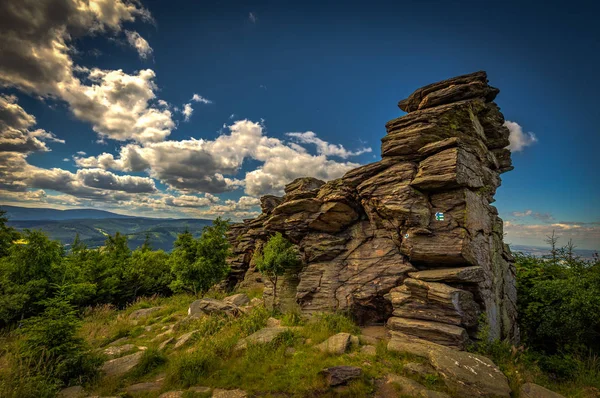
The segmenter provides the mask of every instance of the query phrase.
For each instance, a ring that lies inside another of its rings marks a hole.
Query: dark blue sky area
[[[386,121],[404,114],[395,105],[418,87],[458,75],[485,69],[491,84],[501,90],[496,100],[507,120],[518,123],[525,132],[533,132],[538,141],[513,154],[514,171],[505,174],[495,203],[507,224],[508,240],[518,244],[541,244],[544,234],[555,228],[578,242],[580,247],[600,248],[600,191],[597,167],[600,136],[598,125],[600,84],[598,77],[600,51],[599,6],[593,2],[407,1],[386,2],[184,1],[142,0],[155,19],[155,25],[139,22],[132,25],[153,47],[153,58],[141,61],[133,50],[105,37],[85,37],[74,44],[81,51],[73,58],[78,64],[109,69],[122,69],[128,73],[147,67],[155,71],[158,97],[176,105],[187,103],[194,92],[214,101],[207,106],[196,104],[190,123],[180,122],[168,139],[177,140],[193,138],[215,139],[224,123],[245,118],[255,121],[264,120],[268,136],[284,139],[285,132],[315,131],[319,138],[352,150],[368,145],[374,151],[349,160],[365,164],[378,159]],[[105,146],[94,143],[96,137],[89,124],[76,120],[65,105],[56,102],[54,110],[33,97],[20,96],[19,104],[38,118],[38,125],[65,139],[67,144],[42,155],[29,157],[29,162],[41,167],[61,167],[75,172],[75,166],[61,161],[80,149],[92,156],[108,151],[116,155],[122,143],[109,140]],[[258,167],[254,161],[246,161],[239,175]],[[222,194],[222,198],[237,198],[242,192]],[[573,222],[583,229],[573,232]],[[91,49],[101,50],[92,56]]]

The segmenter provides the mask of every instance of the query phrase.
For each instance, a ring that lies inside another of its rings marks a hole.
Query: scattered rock
[[[345,353],[348,349],[351,343],[351,335],[347,333],[339,333],[333,336],[332,336],[322,343],[315,347],[320,350],[327,353],[336,354],[340,355]]]
[[[59,398],[80,398],[84,396],[85,392],[82,386],[70,386],[72,387],[65,388],[60,391],[58,395]]]
[[[116,340],[107,345],[111,346],[120,345],[128,340],[128,337],[122,337]]]
[[[107,348],[103,351],[104,354],[111,357],[118,356],[124,353],[131,351],[136,348],[136,346],[132,344],[124,344],[126,345],[118,346],[111,346]]]
[[[430,375],[435,375],[438,373],[429,365],[419,363],[411,362],[404,365],[403,369],[406,374],[415,375],[424,377]]]
[[[235,349],[238,350],[242,350],[247,348],[249,344],[263,344],[270,343],[283,333],[290,329],[286,327],[268,327],[260,330],[242,339],[236,344]]]
[[[168,344],[169,346],[169,344],[174,341],[174,337],[171,337],[166,340],[162,342],[161,343],[158,347],[159,350],[164,350]]]
[[[453,349],[424,340],[394,332],[388,346],[388,350],[413,354],[427,359],[440,376],[449,389],[455,391],[459,396],[472,397],[509,397],[511,391],[506,377],[491,360],[483,356]]]
[[[520,398],[565,398],[564,396],[554,392],[536,384],[532,383],[526,383],[521,386],[520,393]]]
[[[239,389],[234,390],[214,389],[212,397],[215,398],[247,398],[248,394],[244,391]]]
[[[184,394],[184,391],[171,391],[163,393],[157,398],[182,398]]]
[[[175,350],[185,345],[198,331],[199,330],[194,330],[184,334],[178,338],[174,346]]]
[[[119,376],[124,374],[129,371],[139,363],[143,354],[143,350],[135,353],[118,358],[107,361],[103,364],[101,369],[104,374],[108,376]]]
[[[125,388],[126,393],[135,394],[154,392],[160,391],[162,387],[162,383],[158,382],[142,382],[144,383],[139,383],[131,385]]]
[[[361,353],[362,353],[368,356],[376,356],[377,352],[376,347],[372,345],[366,345],[361,347]]]
[[[190,304],[188,311],[188,315],[192,317],[199,317],[204,315],[219,314],[224,314],[230,316],[235,316],[239,314],[239,309],[235,305],[226,303],[222,301],[216,299],[208,298],[202,298],[204,299],[197,300]]]
[[[361,327],[361,334],[359,335],[359,339],[362,344],[369,345],[377,345],[379,341],[387,340],[389,332],[385,326],[377,326],[373,325],[371,326]]]
[[[281,320],[275,319],[277,318],[269,317],[266,323],[266,327],[280,327],[281,325]]]
[[[246,294],[240,293],[241,294],[236,294],[231,296],[225,297],[223,300],[224,303],[233,305],[239,307],[247,304],[251,301],[250,300]]]
[[[362,373],[362,369],[358,367],[348,366],[336,366],[323,369],[321,373],[325,375],[325,376],[330,387],[346,384],[349,381],[360,377]]]
[[[264,301],[262,299],[258,298],[254,298],[250,301],[249,305],[253,307],[258,306],[264,304]]]
[[[205,394],[211,393],[212,389],[210,387],[198,386],[193,386],[189,388],[188,391],[196,393]]]
[[[350,345],[353,347],[358,347],[360,345],[359,338],[358,336],[352,335],[351,334],[350,341]]]
[[[146,317],[147,317],[156,312],[161,310],[163,307],[159,306],[158,307],[146,308],[133,311],[129,316],[129,319],[134,320],[140,319]]]

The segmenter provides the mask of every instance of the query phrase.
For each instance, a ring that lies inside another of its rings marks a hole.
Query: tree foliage
[[[226,259],[230,252],[230,245],[226,238],[225,234],[229,227],[229,221],[218,218],[213,221],[213,225],[204,227],[201,235],[198,239],[194,239],[191,233],[187,232],[180,234],[174,244],[175,247],[169,261],[175,280],[170,284],[172,291],[188,291],[196,294],[205,292],[215,284],[219,282],[228,274],[229,270]]]
[[[285,274],[288,270],[292,269],[299,264],[298,253],[296,249],[291,242],[286,239],[279,231],[271,237],[265,245],[262,251],[256,251],[253,258],[258,271],[264,275],[269,279],[273,286],[274,297],[276,298],[277,292],[277,282],[279,277]]]

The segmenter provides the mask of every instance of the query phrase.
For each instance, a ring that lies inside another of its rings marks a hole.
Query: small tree
[[[268,240],[262,251],[255,252],[254,257],[254,261],[258,270],[269,279],[273,286],[274,302],[277,294],[277,283],[279,276],[284,275],[287,270],[291,269],[299,264],[298,253],[293,244],[284,237],[278,232]]]
[[[223,220],[219,217],[213,221],[213,225],[204,227],[200,238],[195,240],[189,231],[179,235],[175,243],[175,248],[169,259],[171,270],[176,279],[170,284],[170,288],[175,292],[183,290],[189,291],[196,295],[205,292],[215,284],[221,281],[229,272],[229,267],[226,260],[230,250],[230,245],[225,235],[229,225],[228,220]]]

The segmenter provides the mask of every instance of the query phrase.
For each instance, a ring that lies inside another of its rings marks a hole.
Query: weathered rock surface
[[[455,391],[460,397],[510,397],[511,390],[506,377],[491,360],[483,356],[454,349],[422,339],[400,333],[392,332],[392,338],[388,344],[388,350],[413,354],[427,359],[431,365],[440,376],[451,391]]]
[[[536,384],[532,383],[526,383],[521,386],[520,391],[520,397],[523,398],[565,398],[564,396],[554,392]]]
[[[240,312],[236,305],[219,300],[211,298],[204,298],[195,301],[190,304],[188,311],[188,315],[192,317],[200,317],[204,315],[219,314],[223,314],[231,316],[235,316]]]
[[[385,394],[381,394],[382,390],[385,391],[387,396],[404,397],[440,398],[450,398],[449,394],[429,390],[421,384],[411,379],[398,375],[387,375],[383,388],[380,388],[380,396]],[[385,387],[389,386],[393,386],[393,391],[387,392]]]
[[[124,344],[126,345],[118,346],[111,346],[104,349],[103,353],[108,356],[112,357],[120,355],[127,352],[131,351],[136,348],[136,346],[132,344]]]
[[[251,301],[250,300],[246,294],[240,293],[241,294],[236,294],[231,296],[225,297],[223,300],[224,303],[233,305],[239,307],[247,304]]]
[[[124,374],[135,367],[140,361],[144,351],[138,351],[138,352],[118,358],[107,361],[103,364],[101,369],[104,374],[108,376],[119,376]]]
[[[183,391],[170,391],[168,392],[163,393],[157,398],[181,398],[183,397],[185,392]]]
[[[215,389],[213,392],[212,397],[215,398],[244,398],[248,397],[248,394],[244,391],[239,389],[233,390]]]
[[[326,340],[322,343],[316,346],[317,349],[324,352],[340,355],[346,352],[350,346],[352,336],[348,333],[339,333],[333,336],[332,336]]]
[[[323,369],[321,372],[326,378],[329,386],[336,386],[345,384],[348,382],[361,376],[362,373],[362,369],[358,367],[348,366],[336,366]]]
[[[250,344],[264,344],[269,343],[276,339],[276,338],[290,329],[287,327],[266,327],[242,339],[236,344],[235,349],[238,350],[246,349]]]
[[[194,330],[189,332],[188,332],[180,336],[175,343],[174,348],[177,349],[185,345],[198,331],[199,330]]]
[[[139,383],[131,385],[125,388],[125,391],[130,394],[140,394],[160,391],[162,387],[162,382],[142,382],[144,383]]]
[[[229,262],[232,271],[228,281],[229,287],[265,285],[265,302],[274,305],[292,302],[306,314],[333,311],[349,311],[363,324],[388,322],[389,328],[461,349],[476,334],[479,315],[485,312],[491,337],[517,342],[515,270],[509,247],[503,244],[502,221],[493,205],[494,195],[501,182],[500,174],[512,169],[508,139],[509,133],[498,107],[493,101],[500,90],[488,85],[486,72],[476,72],[429,85],[417,90],[398,105],[409,114],[390,121],[386,125],[387,134],[382,140],[382,160],[350,170],[343,177],[327,182],[311,178],[296,179],[286,186],[284,197],[266,196],[261,201],[263,213],[254,219],[232,226],[228,236],[234,250]],[[280,279],[280,303],[273,303],[272,287],[261,278],[252,261],[253,254],[276,232],[280,232],[297,246],[302,258],[302,268]]]
[[[164,307],[158,307],[146,308],[133,311],[129,316],[129,319],[134,320],[140,319],[146,317],[147,317],[156,312],[161,310]]]

